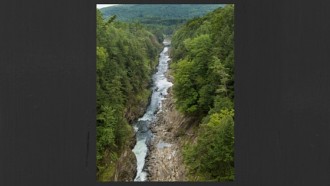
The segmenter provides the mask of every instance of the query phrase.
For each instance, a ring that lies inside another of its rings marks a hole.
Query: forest
[[[161,47],[154,35],[144,29],[141,25],[118,22],[112,22],[113,20],[104,21],[100,12],[97,10],[97,17],[96,58],[97,56],[96,68],[97,80],[96,78],[97,108],[97,171],[99,176],[105,171],[107,167],[113,167],[112,162],[116,162],[121,152],[128,142],[129,138],[132,138],[134,132],[129,123],[137,118],[141,114],[141,108],[146,107],[151,92],[148,88],[151,74],[157,64],[157,57]]]
[[[203,17],[190,20],[181,28],[175,33],[172,39],[172,52],[173,62],[171,66],[174,70],[174,93],[177,109],[187,115],[193,115],[199,117],[201,121],[199,133],[196,144],[186,146],[184,153],[185,160],[192,175],[197,175],[198,180],[209,180],[226,181],[234,179],[234,91],[234,6],[226,6],[225,8],[221,8]]]
[[[139,5],[128,5],[120,7],[123,15],[115,11],[111,13],[115,6],[97,10],[96,41],[96,87],[97,101],[96,105],[97,113],[96,119],[97,139],[97,180],[102,181],[114,181],[118,162],[126,148],[132,149],[131,144],[135,133],[132,126],[144,113],[150,101],[152,92],[152,75],[156,70],[158,64],[159,54],[164,46],[161,43],[164,38],[171,38],[171,44],[169,54],[171,59],[169,65],[170,73],[173,77],[173,97],[175,108],[185,118],[193,117],[197,123],[193,143],[183,143],[182,150],[183,164],[185,168],[184,172],[186,179],[177,181],[233,181],[235,177],[234,166],[234,5],[216,5],[202,6],[182,5],[170,10],[166,5],[162,8],[149,10],[156,5],[147,5],[128,14],[124,13]]]
[[[183,24],[188,20],[192,18],[201,16],[215,9],[223,6],[224,5],[216,4],[203,5],[195,4],[155,4],[151,5],[145,4],[132,4],[128,5],[121,5],[106,7],[100,10],[106,20],[111,16],[116,15],[118,20],[121,21],[131,23],[141,23],[152,33],[159,39],[159,42],[162,42],[164,38],[164,35],[172,35],[175,30],[179,28],[179,26]]]

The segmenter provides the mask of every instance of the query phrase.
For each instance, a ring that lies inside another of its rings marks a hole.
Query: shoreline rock
[[[137,161],[135,155],[131,150],[132,149],[128,148],[124,150],[116,164],[116,171],[114,177],[114,181],[126,181],[124,182],[134,181],[135,176],[137,172],[136,167]]]
[[[148,157],[146,158],[145,169],[148,174],[148,181],[185,181],[185,168],[183,162],[183,158],[181,154],[182,145],[180,142],[180,138],[176,134],[182,122],[186,119],[182,114],[178,113],[174,107],[172,91],[170,87],[167,95],[162,102],[163,107],[163,111],[157,113],[157,121],[151,124],[151,130],[154,136],[149,147]]]

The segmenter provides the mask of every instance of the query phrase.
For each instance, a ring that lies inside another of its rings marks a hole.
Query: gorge
[[[96,67],[97,123],[96,127],[97,131],[97,181],[111,181],[234,181],[234,34],[234,5],[228,5],[207,6],[201,5],[116,5],[97,12],[96,53],[97,60]],[[119,14],[126,11],[131,12],[126,14]],[[101,15],[106,12],[106,18]]]

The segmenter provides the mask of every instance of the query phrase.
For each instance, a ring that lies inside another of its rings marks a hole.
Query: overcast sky
[[[110,6],[118,5],[116,4],[97,4],[97,7],[98,9]]]

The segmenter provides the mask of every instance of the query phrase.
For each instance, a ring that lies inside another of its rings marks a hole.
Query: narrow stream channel
[[[134,181],[147,181],[147,172],[143,171],[145,163],[145,159],[148,151],[148,146],[147,146],[152,138],[152,134],[149,127],[152,122],[156,120],[156,113],[162,109],[162,101],[167,93],[167,89],[172,86],[171,82],[167,81],[165,74],[168,68],[168,61],[170,60],[168,52],[169,48],[170,41],[163,40],[165,46],[163,50],[160,54],[159,60],[159,64],[157,68],[157,72],[152,76],[153,83],[152,90],[152,94],[150,104],[148,105],[146,113],[135,123],[134,128],[136,132],[137,143],[136,144],[132,151],[133,151],[137,159],[137,174]]]

